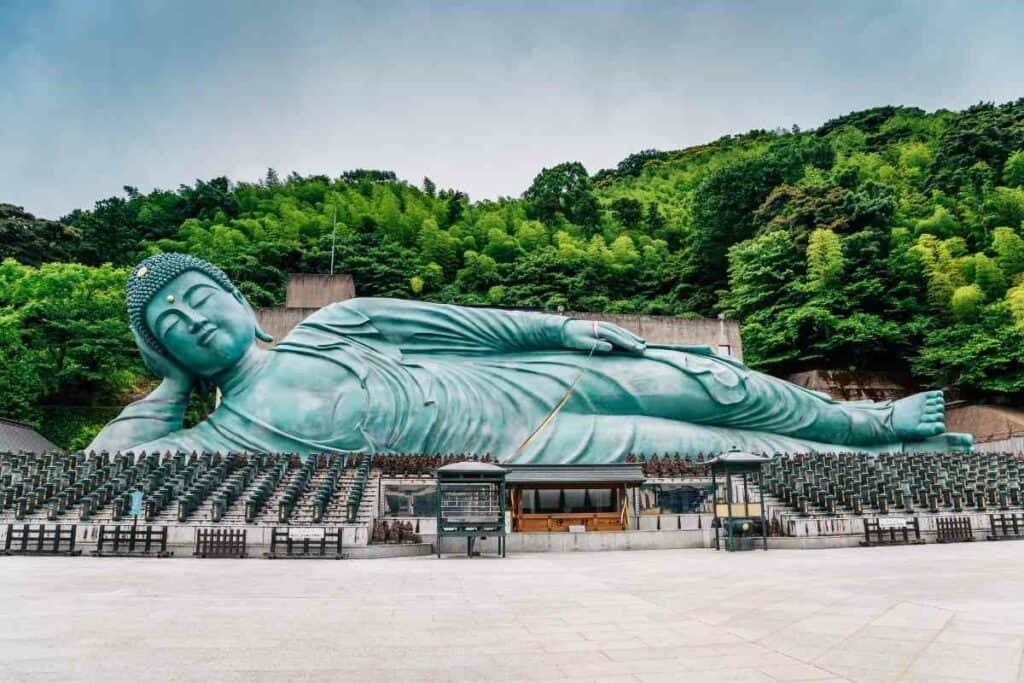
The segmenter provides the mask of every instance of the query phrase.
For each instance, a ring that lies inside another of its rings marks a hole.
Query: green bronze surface
[[[752,370],[707,348],[651,345],[619,326],[538,313],[471,308],[383,298],[358,298],[327,306],[307,318],[273,348],[262,349],[255,340],[267,340],[246,300],[219,269],[199,259],[177,254],[160,254],[146,259],[133,270],[127,289],[129,322],[145,363],[164,380],[149,396],[130,405],[95,438],[90,450],[195,451],[490,453],[502,462],[601,463],[621,461],[628,453],[713,453],[735,448],[756,452],[971,450],[971,436],[945,433],[942,392],[926,392],[893,402],[843,402]],[[181,422],[193,387],[220,388],[221,403],[206,420],[187,430]]]

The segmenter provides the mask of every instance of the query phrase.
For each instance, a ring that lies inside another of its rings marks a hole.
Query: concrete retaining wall
[[[652,515],[642,514],[635,520],[639,531],[669,531],[710,529],[713,516],[709,514],[666,514]]]
[[[510,533],[507,537],[508,553],[559,552],[702,548],[713,548],[714,536],[710,514],[686,514],[682,515],[645,515],[636,520],[641,528],[622,532],[542,533]],[[779,519],[789,536],[768,538],[769,549],[806,549],[856,547],[864,540],[864,520],[876,518],[871,514],[862,516],[804,518],[791,515]],[[418,544],[391,544],[369,545],[368,528],[354,525],[342,526],[344,557],[361,559],[431,554],[437,539],[435,518],[408,518],[418,527],[422,542]],[[191,557],[197,525],[168,525],[168,549],[177,557]],[[239,527],[224,526],[220,529],[246,529],[248,557],[262,557],[270,548],[272,527],[257,526]],[[78,523],[76,545],[85,555],[95,549],[99,534],[99,524]],[[967,511],[955,516],[971,518],[974,539],[983,541],[991,531],[988,513]],[[937,541],[936,520],[954,513],[937,514],[918,514],[922,540],[932,544]],[[445,538],[443,548],[445,554],[465,554],[465,539]],[[483,554],[497,553],[497,538],[476,541],[475,546]],[[5,539],[8,527],[0,524],[0,545]],[[890,519],[910,516],[892,512]]]
[[[870,512],[862,516],[802,517],[792,514],[776,516],[787,537],[812,537],[849,535],[864,538],[864,519],[886,519]],[[946,517],[966,517],[970,519],[976,537],[982,538],[991,531],[989,512],[965,511],[956,514],[949,509],[937,514],[906,514],[893,510],[887,517],[891,519],[917,517],[922,535],[926,534],[935,535],[937,526],[936,519]]]
[[[592,552],[596,551],[706,548],[712,545],[713,534],[707,529],[702,530],[693,529],[680,531],[638,531],[567,533],[514,533],[507,535],[507,553],[538,552]],[[444,538],[442,548],[443,553],[464,554],[466,550],[465,540],[458,538]],[[497,539],[492,537],[485,540],[477,540],[473,546],[482,553],[492,554],[497,552]]]
[[[709,346],[716,351],[725,346],[729,346],[729,354],[742,362],[742,343],[737,322],[712,319],[689,320],[666,316],[621,315],[586,312],[567,312],[563,314],[580,319],[610,322],[625,328],[644,338],[652,344]],[[261,327],[278,341],[284,338],[293,328],[307,317],[319,310],[319,306],[304,305],[279,308],[257,308],[256,313]]]

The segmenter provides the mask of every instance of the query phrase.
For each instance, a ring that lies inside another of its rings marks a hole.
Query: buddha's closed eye
[[[159,333],[161,337],[166,337],[174,327],[180,323],[181,319],[180,315],[173,311],[171,314],[164,316],[159,329]]]
[[[204,284],[199,284],[192,287],[186,292],[185,297],[186,301],[193,307],[199,307],[214,295],[215,291],[212,287]]]

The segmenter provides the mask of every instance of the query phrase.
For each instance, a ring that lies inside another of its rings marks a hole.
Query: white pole
[[[332,245],[330,267],[330,273],[332,276],[334,272],[335,254],[336,232],[337,207],[335,203],[333,214],[332,241]]]

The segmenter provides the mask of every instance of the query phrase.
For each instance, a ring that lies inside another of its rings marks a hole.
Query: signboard
[[[569,525],[568,530],[571,533],[586,533],[586,525]]]
[[[901,529],[906,527],[906,519],[901,517],[897,518],[880,518],[878,520],[878,529]]]
[[[307,539],[312,540],[320,540],[324,538],[325,530],[322,528],[297,528],[293,527],[288,529],[288,537],[293,540],[303,540]]]
[[[138,516],[142,514],[143,497],[143,493],[140,489],[131,490],[131,501],[130,516]]]

